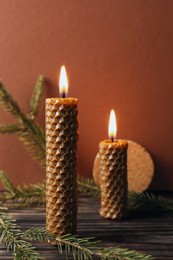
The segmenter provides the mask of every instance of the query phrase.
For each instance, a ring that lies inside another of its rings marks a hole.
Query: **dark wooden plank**
[[[77,232],[79,236],[94,236],[98,240],[102,240],[101,246],[119,246],[130,249],[153,255],[157,259],[173,259],[173,219],[171,218],[152,217],[141,215],[143,216],[136,216],[130,215],[127,219],[120,221],[116,221],[106,220],[99,215],[99,200],[84,196],[80,196],[79,199],[78,228]],[[9,211],[10,215],[16,219],[22,230],[25,230],[31,227],[45,227],[45,207],[38,207],[36,208],[14,209]],[[65,259],[65,255],[60,256],[58,253],[57,248],[48,244],[42,243],[32,243],[44,257],[49,260],[53,260],[57,259],[61,260]],[[12,253],[7,253],[3,247],[0,247],[0,260],[13,259]],[[72,257],[68,258],[72,260]]]

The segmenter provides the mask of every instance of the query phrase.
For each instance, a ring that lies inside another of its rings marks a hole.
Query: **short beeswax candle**
[[[78,135],[77,131],[78,127],[78,121],[77,119],[78,109],[77,105],[78,101],[76,98],[67,98],[65,97],[68,86],[65,67],[62,67],[60,77],[60,92],[62,96],[61,98],[50,98],[46,99],[46,226],[48,230],[53,232],[57,237],[68,233],[76,233],[77,213],[77,176],[76,172],[77,162],[77,145]]]
[[[109,134],[110,140],[105,140],[99,143],[99,149],[100,162],[101,182],[101,207],[100,212],[101,216],[107,218],[116,219],[120,219],[125,216],[126,212],[127,202],[127,150],[128,144],[126,140],[115,140],[116,132],[116,125],[115,114],[112,109],[110,116],[109,129]]]

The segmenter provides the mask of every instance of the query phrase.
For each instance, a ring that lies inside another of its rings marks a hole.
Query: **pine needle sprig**
[[[77,180],[77,185],[78,183],[77,189],[78,187],[78,192],[83,193],[87,193],[87,194],[92,196],[96,198],[100,197],[100,190],[99,186],[96,185],[93,179],[89,178],[85,178],[81,176],[78,175]]]
[[[20,125],[23,130],[16,133],[20,140],[23,141],[26,148],[32,156],[40,165],[44,170],[45,168],[45,135],[44,131],[41,127],[34,123],[32,119],[28,118],[21,110],[17,102],[15,101],[7,90],[1,82],[0,83],[0,106],[7,112],[15,116],[15,118],[19,120]],[[42,76],[40,80],[39,78],[39,83],[37,88],[43,88],[44,79]],[[34,106],[35,108],[40,105],[39,104],[39,100],[41,100],[37,97],[38,98],[33,99]]]
[[[128,194],[129,198],[129,207],[131,210],[135,210],[148,212],[154,214],[159,214],[157,213],[165,214],[169,216],[173,216],[173,200],[162,196],[157,196],[151,193],[147,192],[140,193],[138,192],[134,192],[130,191]]]
[[[48,229],[37,227],[33,227],[35,228],[31,228],[27,230],[23,233],[23,237],[26,238],[31,241],[46,242],[54,241],[55,240],[55,236],[50,232],[46,230]]]
[[[15,197],[13,199],[18,207],[23,207],[36,206],[40,206],[45,205],[45,181],[44,181],[41,183],[26,185],[18,186],[16,189]]]
[[[10,180],[7,175],[4,171],[0,170],[0,179],[2,183],[3,184],[5,189],[6,189],[13,197],[16,191],[16,189]]]
[[[0,106],[2,106],[5,111],[11,114],[17,118],[18,120],[23,121],[24,115],[21,111],[19,106],[17,102],[15,101],[7,90],[2,83],[1,81],[0,83]]]
[[[100,249],[100,251],[97,255],[99,256],[100,254],[101,259],[103,259],[110,260],[108,259],[115,260],[149,260],[154,258],[150,255],[143,254],[134,250],[130,250],[125,248],[123,248],[116,246],[118,247],[110,247],[102,249]]]
[[[40,255],[30,243],[20,238],[24,235],[23,234],[13,219],[5,212],[1,210],[0,211],[0,244],[6,247],[8,251],[11,250],[13,251],[14,257],[15,260],[26,260],[28,259],[33,260],[37,260],[42,259]]]
[[[78,260],[85,259],[92,259],[91,256],[92,254],[91,249],[95,249],[94,248],[96,241],[93,241],[93,238],[78,238],[75,236],[69,234],[61,236],[62,237],[57,238],[50,232],[43,228],[32,228],[30,229],[25,231],[24,234],[24,238],[29,240],[32,241],[46,242],[50,242],[54,244],[57,244],[59,253],[63,254],[64,250],[68,260],[68,255],[71,254],[73,255],[74,259],[76,259],[76,255]]]
[[[0,125],[0,134],[15,134],[22,131],[23,129],[17,124],[3,124],[5,125]]]
[[[106,248],[98,247],[97,244],[101,241],[95,241],[93,237],[88,237],[80,238],[76,236],[68,234],[57,238],[51,233],[46,230],[47,229],[39,228],[32,228],[24,232],[24,238],[33,241],[33,240],[41,242],[52,242],[57,244],[59,253],[61,254],[65,253],[67,260],[69,255],[69,254],[73,256],[73,259],[83,260],[84,259],[95,259],[95,257],[98,257],[105,260],[148,260],[153,258],[151,256],[142,254],[133,250],[130,250],[118,247],[112,247]]]
[[[44,171],[46,167],[46,160],[45,162],[46,153],[45,148],[46,150],[45,143],[45,133],[43,129],[36,124],[34,124],[28,121],[29,124],[28,125],[25,131],[17,133],[19,140],[23,142],[26,149],[33,158],[40,166]]]
[[[72,254],[74,259],[76,259],[76,255],[78,260],[89,259],[93,259],[93,256],[96,256],[97,252],[97,248],[96,243],[97,245],[98,241],[94,241],[94,238],[92,237],[79,238],[79,237],[73,235],[67,234],[60,237],[56,238],[56,242],[60,253],[64,252],[63,251],[63,247],[65,247],[65,253],[67,258],[69,254]]]
[[[41,182],[43,183],[33,184],[27,185],[25,184],[16,188],[13,194],[9,192],[5,192],[1,194],[0,195],[0,201],[3,205],[4,203],[9,208],[28,207],[32,206],[32,207],[36,206],[40,206],[45,205],[45,182]]]
[[[34,120],[38,113],[40,104],[41,103],[41,99],[44,91],[44,85],[45,79],[44,81],[44,76],[40,75],[37,81],[31,98],[30,103],[30,118]]]
[[[25,184],[21,186],[15,187],[14,186],[7,175],[4,171],[0,171],[0,180],[3,184],[6,191],[0,194],[0,204],[4,204],[10,208],[13,207],[19,207],[38,206],[45,205],[45,181],[41,182],[43,183],[31,184],[27,185]]]

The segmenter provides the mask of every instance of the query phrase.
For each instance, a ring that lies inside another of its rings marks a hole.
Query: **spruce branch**
[[[4,125],[0,125],[0,134],[14,134],[19,132],[23,130],[18,124],[6,124]]]
[[[44,76],[40,75],[37,81],[31,98],[30,105],[30,115],[31,119],[35,119],[36,115],[38,114],[39,108],[41,101],[42,96],[44,91],[44,82],[45,84]]]
[[[71,252],[72,254],[74,259],[75,259],[77,255],[77,259],[81,260],[84,259],[93,259],[92,255],[93,256],[95,255],[97,247],[96,246],[97,241],[94,241],[94,238],[87,238],[89,237],[81,238],[69,234],[65,235],[64,235],[61,237],[56,238],[56,242],[60,253],[64,252],[63,251],[63,245],[65,248],[65,253],[68,258],[68,256]]]
[[[31,228],[27,230],[23,233],[23,237],[29,239],[27,240],[36,241],[43,242],[47,242],[55,240],[55,238],[53,234],[50,232],[46,230],[48,229],[37,227],[35,228]]]
[[[16,191],[16,189],[10,180],[7,175],[4,171],[0,170],[0,180],[3,184],[5,189],[12,195],[10,196],[14,196],[14,195]]]
[[[150,255],[143,254],[137,251],[119,247],[108,247],[110,248],[105,248],[101,249],[99,253],[97,255],[101,257],[101,259],[112,260],[149,260],[154,258]]]
[[[3,205],[4,204],[10,208],[21,207],[40,206],[45,205],[45,182],[40,183],[27,185],[25,184],[16,188],[15,189],[13,193],[7,192],[0,194],[0,201]]]
[[[32,122],[28,120],[26,128],[26,130],[22,132],[17,133],[19,140],[23,142],[26,149],[33,158],[40,166],[41,168],[45,170],[46,166],[46,162],[45,159],[46,155],[45,146],[45,133],[43,129],[37,124],[33,124]]]
[[[59,253],[63,255],[63,248],[65,251],[68,260],[68,256],[70,253],[72,254],[74,259],[76,259],[76,255],[78,260],[83,259],[92,259],[91,254],[92,256],[91,248],[94,252],[96,242],[92,240],[94,239],[92,238],[78,238],[75,236],[67,234],[57,238],[50,232],[43,228],[32,228],[30,229],[25,231],[24,235],[25,239],[27,239],[31,241],[48,242],[52,242],[57,244]]]
[[[4,171],[0,171],[0,180],[3,184],[6,191],[0,194],[0,204],[4,204],[10,208],[11,207],[19,207],[38,206],[45,205],[45,181],[41,182],[43,183],[31,184],[27,185],[25,184],[21,186],[15,187],[14,186],[7,175]]]
[[[33,260],[37,260],[42,259],[39,253],[35,251],[35,248],[28,242],[20,238],[24,235],[23,234],[13,219],[5,212],[1,208],[0,213],[0,233],[1,235],[0,240],[0,244],[6,247],[8,251],[9,250],[12,250],[14,255],[14,259],[17,260],[26,260],[28,259]]]
[[[11,114],[21,122],[22,121],[23,121],[24,116],[20,109],[20,108],[17,102],[15,101],[7,90],[2,83],[1,81],[0,84],[0,106],[7,112]]]
[[[96,257],[106,260],[147,260],[152,259],[152,257],[147,255],[142,254],[135,251],[122,248],[118,247],[112,248],[114,247],[104,248],[97,246],[98,242],[101,242],[99,241],[95,241],[93,237],[88,237],[80,238],[76,236],[68,234],[57,238],[51,233],[46,230],[47,229],[39,228],[32,228],[24,232],[24,238],[33,241],[33,240],[43,242],[56,242],[60,254],[65,253],[67,260],[69,254],[73,255],[73,259],[79,259],[77,260],[88,259],[93,259]]]
[[[34,206],[38,206],[45,205],[45,183],[44,181],[41,183],[26,185],[18,186],[16,189],[15,197],[14,198],[18,206],[23,207]]]
[[[43,130],[38,124],[33,123],[33,120],[27,117],[21,110],[17,102],[15,101],[7,90],[1,82],[0,83],[0,106],[6,111],[14,116],[19,122],[23,130],[16,133],[20,140],[23,141],[26,148],[32,156],[43,169],[45,169],[45,134]]]
[[[141,193],[137,192],[133,192],[131,190],[128,194],[129,198],[129,206],[131,210],[135,210],[148,212],[153,214],[157,214],[160,213],[165,214],[169,216],[173,216],[173,200],[162,196],[157,196],[151,193],[145,192]]]

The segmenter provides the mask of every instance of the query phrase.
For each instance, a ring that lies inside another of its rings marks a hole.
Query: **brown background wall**
[[[110,108],[116,108],[118,124],[118,138],[127,138],[138,142],[145,146],[152,154],[156,164],[156,173],[152,189],[173,189],[173,123],[172,116],[173,108],[172,104],[173,96],[173,36],[172,32],[173,22],[173,0],[165,0],[68,0],[0,0],[0,77],[13,95],[17,99],[24,110],[28,110],[29,101],[36,78],[40,73],[44,74],[49,81],[46,88],[46,96],[58,96],[57,77],[61,65],[65,64],[68,71],[70,82],[70,96],[78,97],[80,102],[79,108],[80,132],[79,155],[79,169],[81,174],[91,176],[92,163],[100,140],[107,138],[107,125]],[[8,172],[15,183],[40,181],[44,174],[24,150],[23,145],[13,136],[0,136],[0,167]],[[7,122],[12,119],[0,110],[0,123]],[[40,121],[44,124],[44,103],[40,115]]]

